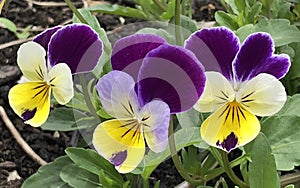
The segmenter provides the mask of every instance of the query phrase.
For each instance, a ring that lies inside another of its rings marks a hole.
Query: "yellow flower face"
[[[22,72],[28,81],[28,82],[19,84],[13,87],[10,91],[8,96],[10,105],[17,115],[21,117],[26,123],[36,127],[40,126],[47,120],[50,109],[50,98],[52,93],[59,104],[67,104],[73,96],[73,84],[71,71],[67,65],[63,63],[57,64],[48,71],[45,60],[46,52],[40,45],[34,42],[29,42],[24,44],[19,48],[17,62]]]
[[[214,112],[201,124],[201,137],[210,145],[219,148],[228,152],[237,147],[245,145],[254,139],[260,133],[260,123],[256,116],[269,116],[279,111],[286,101],[286,95],[285,90],[280,81],[273,76],[268,74],[262,73],[250,80],[242,83],[231,83],[221,74],[217,72],[206,72],[207,82],[203,95],[194,107],[197,110],[201,112]]]

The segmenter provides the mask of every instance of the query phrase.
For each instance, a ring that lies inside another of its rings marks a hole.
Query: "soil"
[[[32,147],[35,152],[48,162],[52,161],[56,158],[65,154],[64,151],[65,148],[72,145],[71,141],[74,134],[71,132],[56,132],[44,131],[39,128],[33,128],[23,123],[21,119],[16,116],[9,106],[7,95],[10,88],[14,85],[22,74],[16,65],[16,53],[20,43],[9,47],[0,49],[0,106],[3,106],[12,122],[28,144]],[[30,32],[30,37],[34,36],[47,28],[62,24],[69,23],[72,17],[72,13],[67,6],[42,6],[38,5],[32,1],[12,0],[9,5],[7,11],[3,11],[1,16],[9,19],[14,22],[17,26],[21,30],[29,25],[33,26]],[[15,140],[0,118],[0,188],[16,188],[20,187],[23,181],[38,170],[39,165],[26,155]],[[161,179],[161,187],[172,187],[183,181],[170,160],[168,160],[160,165],[151,178],[153,182]],[[102,27],[110,33],[110,39],[112,42],[122,35],[120,29],[116,29],[125,24],[141,21],[134,19],[125,17],[125,23],[121,23],[121,19],[117,16],[101,14],[96,16]],[[214,0],[194,0],[193,11],[193,18],[199,21],[210,21],[214,19],[214,12],[221,7]],[[0,46],[19,39],[13,33],[0,26]],[[108,2],[129,6],[134,6],[131,0],[112,0]],[[8,174],[15,170],[21,178],[13,181],[7,181]],[[83,6],[82,1],[75,0],[76,6],[79,8]],[[59,3],[64,2],[63,0],[54,0]],[[46,0],[37,2],[48,2]]]

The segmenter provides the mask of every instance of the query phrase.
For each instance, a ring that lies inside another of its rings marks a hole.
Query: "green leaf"
[[[60,107],[61,108],[56,108],[50,112],[49,116],[47,120],[41,127],[43,130],[62,131],[67,131],[76,130],[80,129],[87,128],[86,126],[77,126],[75,117],[78,119],[85,117],[87,117],[84,114],[74,109],[70,108]]]
[[[65,166],[60,173],[60,178],[69,185],[74,188],[82,188],[86,187],[91,188],[99,188],[103,186],[99,183],[98,176],[86,170],[81,168],[74,164],[70,164],[66,166]]]
[[[168,20],[172,18],[173,16],[174,18],[175,12],[175,0],[171,0],[168,2],[167,11],[162,14],[161,18],[165,20]]]
[[[239,11],[240,12],[244,11],[246,7],[246,3],[245,0],[234,0],[234,6],[235,4],[237,11],[238,9],[237,15]]]
[[[114,5],[108,4],[102,4],[104,5],[99,5],[93,6],[88,8],[88,10],[94,12],[110,14],[122,16],[126,16],[134,18],[144,19],[147,20],[147,17],[144,12],[138,9],[122,6],[115,4]]]
[[[248,22],[249,23],[255,23],[260,12],[261,12],[262,6],[261,2],[256,2],[251,8],[249,11],[249,12],[246,19]]]
[[[300,94],[295,94],[297,95],[290,96],[289,95],[285,104],[281,110],[273,116],[269,117],[271,119],[275,117],[293,116],[295,116],[300,117]]]
[[[148,27],[150,28],[144,28],[138,31],[137,34],[152,34],[157,35],[162,37],[170,44],[175,44],[175,39],[174,35],[172,35],[165,30],[163,29],[158,29],[152,28]]]
[[[281,46],[295,42],[300,42],[300,32],[297,28],[296,26],[290,24],[289,20],[283,19],[274,19],[268,20],[264,19],[259,21],[256,25],[249,24],[242,27],[237,30],[236,33],[242,43],[250,34],[257,32],[265,32],[269,33],[272,37],[275,43],[275,47]]]
[[[176,114],[178,120],[181,127],[187,128],[190,127],[194,127],[198,126],[201,122],[200,117],[199,118],[200,113],[194,109],[192,107],[192,109],[186,112]]]
[[[159,188],[160,186],[160,180],[159,180],[155,183],[154,188]]]
[[[59,188],[70,188],[70,186],[63,181],[60,177],[59,174],[65,166],[66,166],[73,163],[72,162],[67,156],[63,156],[58,158],[53,162],[47,164],[39,168],[39,170],[34,174],[27,179],[25,181],[22,185],[22,188],[54,188],[52,187]]]
[[[281,110],[281,111],[274,115],[270,117],[263,119],[261,123],[262,129],[261,131],[265,134],[268,139],[275,157],[277,168],[279,170],[292,170],[296,166],[300,165],[300,153],[299,149],[300,141],[300,128],[299,124],[300,120],[300,95],[294,95],[293,97],[289,97],[285,105]]]
[[[74,96],[70,102],[65,105],[66,106],[71,108],[80,110],[84,111],[89,112],[89,110],[85,102],[85,101],[84,97],[82,93],[81,86],[80,85],[80,89],[81,93],[76,91],[75,89],[74,94]]]
[[[275,160],[269,143],[266,137],[263,133],[260,133],[253,142],[244,147],[247,152],[247,153],[251,153],[251,161],[249,165],[249,179],[250,187],[267,187],[278,188],[280,187],[279,178],[278,174],[277,173]]]
[[[237,30],[239,27],[238,23],[236,21],[236,16],[226,13],[222,11],[217,11],[215,14],[215,18],[217,23],[221,26],[223,26],[227,27],[232,30]]]
[[[190,128],[185,128],[181,129],[175,133],[174,138],[175,136],[176,150],[178,151],[187,146],[189,146],[194,144],[198,144],[203,141],[200,137],[200,132],[199,127],[188,127]],[[141,174],[144,178],[148,178],[153,171],[158,165],[169,157],[171,153],[169,147],[166,150],[160,153],[156,153],[152,151],[147,152],[149,153],[144,157],[144,170],[141,170],[142,174]]]
[[[17,31],[17,28],[15,24],[10,20],[6,18],[0,18],[0,24],[4,25],[8,30],[14,33],[18,32]]]
[[[117,183],[120,185],[123,183],[123,179],[121,175],[115,170],[114,166],[96,152],[95,151],[90,149],[76,148],[67,148],[66,151],[65,151],[70,158],[74,163],[80,167],[89,171],[92,173],[96,174],[100,174],[102,170],[111,178]]]

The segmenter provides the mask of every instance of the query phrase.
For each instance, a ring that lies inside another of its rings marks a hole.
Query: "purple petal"
[[[248,80],[256,76],[261,73],[267,73],[272,75],[279,79],[283,77],[287,72],[290,66],[290,61],[287,55],[273,55],[274,49],[274,43],[270,35],[266,33],[256,33],[249,36],[242,45],[240,50],[234,63],[234,67],[236,74],[236,79],[239,81],[243,81]]]
[[[126,119],[134,117],[134,114],[138,111],[139,107],[138,100],[136,94],[134,90],[135,83],[131,76],[124,72],[115,70],[110,72],[102,77],[98,82],[96,86],[101,103],[106,112],[113,117],[120,119]]]
[[[99,38],[96,32],[90,27],[86,25],[80,24],[71,24],[57,31],[52,37],[49,44],[49,49],[48,54],[50,65],[53,66],[56,64],[63,62],[67,64],[70,68],[73,74],[76,73],[88,72],[93,70],[97,64],[101,54],[102,54],[102,43]]]
[[[189,110],[196,102],[202,94],[206,80],[203,67],[195,56],[194,54],[182,47],[166,45],[162,45],[148,53],[141,67],[138,78],[138,94],[141,104],[143,105],[154,99],[160,99],[167,103],[169,106],[171,113],[175,113]]]
[[[38,43],[46,50],[44,51],[48,51],[48,46],[51,38],[54,33],[58,30],[62,28],[62,26],[55,26],[57,27],[50,28],[41,33],[34,38],[33,41]]]
[[[229,81],[233,78],[232,63],[239,49],[239,41],[233,32],[224,27],[217,27],[215,28],[207,29],[203,29],[192,34],[185,44],[185,48],[189,49],[194,53],[205,68],[205,71],[214,71],[222,73]]]
[[[148,52],[152,50],[165,43],[167,42],[162,38],[158,36],[149,34],[136,34],[126,37],[125,37],[117,41],[113,48],[112,53],[111,64],[112,62],[112,68],[115,70],[120,70],[125,72],[131,75],[134,79],[135,80],[137,80],[137,75],[144,57],[145,57]]]

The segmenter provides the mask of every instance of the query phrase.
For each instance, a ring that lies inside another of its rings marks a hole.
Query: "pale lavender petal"
[[[96,86],[101,103],[105,111],[110,115],[118,119],[131,119],[138,112],[139,108],[138,102],[136,94],[134,90],[135,83],[132,77],[126,73],[119,71],[111,71],[111,72],[103,76],[98,82]]]
[[[165,102],[157,100],[154,100],[149,103],[146,104],[141,110],[139,115],[139,119],[141,119],[141,122],[143,126],[143,130],[147,144],[153,152],[161,152],[165,150],[167,146],[168,142],[168,130],[170,118],[170,110],[168,106]]]
[[[140,102],[143,105],[155,99],[160,99],[168,104],[170,109],[171,113],[176,113],[188,110],[195,104],[203,92],[206,80],[204,72],[204,68],[192,52],[184,48],[178,46],[162,45],[148,53],[141,67],[138,78],[138,94]]]
[[[192,34],[185,44],[185,48],[189,49],[194,53],[205,68],[205,71],[214,71],[222,73],[230,81],[233,77],[232,63],[239,49],[239,41],[235,34],[227,28],[223,27],[214,27],[216,28],[203,29]]]
[[[114,46],[112,51],[112,55],[111,59],[112,67],[115,70],[120,70],[129,74],[136,80],[137,78],[138,72],[140,68],[142,62],[147,53],[152,50],[165,43],[167,42],[162,38],[158,36],[150,34],[135,34],[130,36],[122,38],[123,39],[118,40]]]
[[[93,70],[97,64],[101,54],[102,54],[102,43],[97,34],[92,28],[86,25],[80,24],[72,24],[58,30],[53,35],[50,41],[48,54],[50,65],[53,66],[56,64],[63,62],[67,64],[70,68],[73,74],[76,73],[88,72]]]
[[[51,38],[54,33],[58,30],[62,28],[62,26],[55,26],[57,27],[50,28],[41,33],[34,38],[33,41],[38,43],[46,50],[44,51],[48,51],[48,46]]]
[[[256,33],[249,36],[245,41],[241,47],[240,51],[238,53],[234,63],[234,68],[236,73],[236,77],[237,81],[242,81],[249,80],[254,77],[261,73],[267,73],[272,75],[279,79],[283,77],[287,72],[290,66],[290,61],[287,55],[273,55],[274,49],[274,43],[270,35],[266,33]]]

